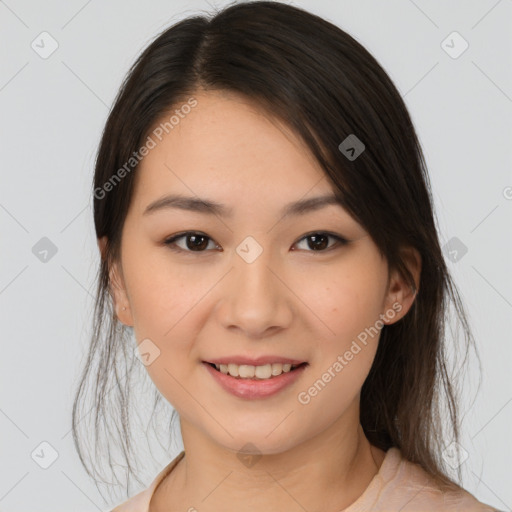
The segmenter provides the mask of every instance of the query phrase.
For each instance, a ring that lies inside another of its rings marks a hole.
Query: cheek
[[[305,298],[303,303],[317,315],[319,325],[323,325],[322,332],[326,334],[323,338],[325,343],[330,344],[339,349],[350,345],[351,340],[366,328],[374,325],[381,312],[385,290],[387,273],[387,268],[378,261],[373,255],[367,257],[361,256],[357,258],[347,258],[338,265],[322,269],[313,274],[309,273],[307,284],[302,280],[297,282],[296,286],[300,288],[298,295]]]
[[[310,428],[320,428],[331,423],[357,399],[373,363],[378,346],[380,331],[377,323],[381,310],[383,287],[379,273],[364,272],[358,273],[355,266],[352,272],[345,272],[341,268],[335,280],[331,277],[328,284],[317,287],[316,296],[310,295],[313,305],[312,309],[319,318],[313,322],[316,327],[312,337],[315,341],[315,360],[310,377],[298,398],[305,416],[301,416],[306,423],[314,418],[322,418],[321,424],[311,423]]]
[[[316,365],[311,380],[311,392],[304,390],[304,401],[308,403],[307,411],[321,414],[322,408],[328,407],[332,414],[332,418],[356,399],[373,363],[378,346],[381,324],[377,322],[380,314],[387,281],[387,266],[381,262],[375,254],[358,253],[357,257],[343,259],[339,265],[318,272],[308,277],[308,283],[316,283],[316,286],[305,287],[303,282],[299,296],[307,298],[308,305],[315,314],[313,338],[315,342]]]
[[[123,264],[125,271],[126,284],[130,300],[134,329],[138,340],[148,337],[159,343],[164,343],[176,333],[207,290],[207,283],[197,277],[198,273],[193,271],[193,266],[179,265],[173,265],[166,254],[165,249],[151,247],[145,250],[141,246],[136,252],[127,247]]]

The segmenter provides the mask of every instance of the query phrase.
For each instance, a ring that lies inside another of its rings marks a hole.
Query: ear
[[[404,317],[412,306],[418,292],[421,272],[421,257],[418,251],[412,247],[407,247],[402,249],[402,257],[405,264],[413,276],[415,285],[413,289],[401,274],[396,269],[390,272],[388,284],[388,288],[384,303],[383,320],[385,324],[392,324]]]
[[[115,314],[119,321],[128,326],[133,326],[133,321],[129,299],[127,293],[121,266],[119,260],[111,263],[109,270],[109,292],[112,298],[114,307]],[[101,256],[104,261],[107,257],[107,238],[104,236],[97,240]]]

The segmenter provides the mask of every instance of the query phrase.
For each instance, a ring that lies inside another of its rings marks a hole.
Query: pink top
[[[456,512],[498,512],[493,508],[479,501],[471,494],[464,490],[443,493],[432,485],[428,475],[419,465],[402,458],[400,450],[394,446],[388,450],[377,473],[361,496],[347,508],[339,512],[366,512],[370,511],[393,512]],[[185,455],[183,450],[159,473],[148,488],[140,492],[115,508],[110,512],[149,512],[149,504],[153,493],[157,486],[172,470]]]

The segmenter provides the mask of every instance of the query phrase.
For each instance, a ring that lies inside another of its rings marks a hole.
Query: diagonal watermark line
[[[86,493],[69,477],[65,472],[61,470],[61,472],[77,489],[94,505],[97,509],[101,511],[102,510]]]
[[[71,278],[85,291],[94,299],[94,298],[93,294],[78,281],[62,264],[60,265]]]
[[[1,203],[0,206],[15,222],[27,233],[29,233],[29,232],[14,215],[12,215]]]
[[[1,498],[0,496],[0,501],[1,501],[17,486],[29,473],[28,471],[21,479],[16,482]]]
[[[59,232],[62,233],[78,218],[90,205],[91,204],[87,204],[69,223]]]
[[[267,265],[266,264],[267,267],[270,271],[275,276],[296,296],[302,303],[305,306],[326,326],[326,328],[330,330],[333,335],[337,334],[326,324],[325,323],[308,305],[302,301],[302,299],[295,294],[295,293],[275,272],[273,272],[271,268]]]
[[[495,492],[477,475],[471,470],[472,473],[477,477],[479,482],[480,482],[507,508],[507,510],[511,510],[511,509]],[[495,511],[498,512],[500,511]]]
[[[276,483],[289,495],[291,499],[297,503],[305,512],[308,512],[308,510],[296,499],[270,472],[266,471]]]
[[[284,423],[289,416],[294,412],[296,412],[293,410],[285,416],[282,421],[277,424],[275,428],[270,431],[265,437],[267,437],[271,435],[282,423]]]
[[[88,0],[71,18],[60,28],[63,29],[79,14],[79,13],[93,0]]]
[[[29,436],[13,421],[1,408],[0,411],[15,427],[28,439],[29,439]]]
[[[414,496],[408,500],[405,504],[398,509],[398,512],[400,512],[410,503],[428,486],[424,485],[414,494]],[[428,489],[427,490],[428,492]]]
[[[472,265],[473,270],[478,273],[496,293],[510,306],[512,307],[512,305],[508,300],[508,299],[501,294],[482,274]]]
[[[22,20],[20,16],[19,16],[6,4],[4,0],[0,0],[0,3],[4,5],[26,28],[29,28],[29,26]]]
[[[9,79],[0,89],[1,92],[17,75],[30,63],[28,61]]]
[[[471,62],[475,65],[486,78],[503,94],[508,100],[512,102],[512,99],[495,83],[479,66],[472,60]]]
[[[413,0],[409,0],[426,18],[437,28],[439,29],[439,26],[423,11]]]
[[[1,291],[0,289],[0,294],[4,292],[22,273],[28,268],[28,265],[27,265],[8,283]]]
[[[497,209],[499,205],[496,205],[479,223],[469,232],[472,233]]]
[[[77,425],[83,421],[90,413],[94,411],[94,406],[92,406],[84,415],[80,417],[77,423]],[[113,382],[111,388],[106,391],[105,396],[105,397],[115,388],[119,386],[119,382]],[[61,441],[62,440],[66,437],[72,432],[72,428],[71,428],[61,437]],[[127,371],[123,376],[121,380],[125,380],[127,376]]]
[[[109,106],[104,102],[102,98],[95,93],[93,89],[86,84],[67,64],[63,61],[61,61],[64,66],[94,95],[105,107],[109,108]]]
[[[230,476],[230,474],[234,471],[230,471],[209,493],[200,501],[204,502],[222,483]]]
[[[302,195],[300,199],[302,199],[315,187],[323,180],[327,178],[324,176],[323,176],[314,184]],[[283,216],[277,220],[267,232],[268,233],[285,217]]]
[[[212,5],[209,0],[205,0],[205,2],[211,7],[212,11],[213,9],[216,13],[219,9],[220,8],[216,5]]]
[[[512,401],[512,398],[510,398],[499,410],[492,418],[488,421],[472,436],[471,435],[471,440],[473,440],[494,418],[499,415],[502,410]]]
[[[412,86],[403,96],[404,97],[408,94],[425,78],[439,63],[439,61],[433,66]]]
[[[167,336],[170,331],[187,315],[188,315],[193,308],[195,308],[208,293],[234,268],[232,266],[231,269],[226,272],[202,297],[181,317],[163,336]]]
[[[176,377],[170,373],[168,369],[164,367],[164,369],[175,381],[199,406],[203,408],[203,410],[222,428],[230,437],[234,437],[232,435],[212,414],[186,389]]]
[[[493,9],[500,3],[501,3],[501,0],[498,0],[495,5],[488,10],[471,28],[471,30],[475,28]]]

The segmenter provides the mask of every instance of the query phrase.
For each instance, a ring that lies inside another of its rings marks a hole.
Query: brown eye
[[[311,233],[303,237],[299,242],[300,244],[303,240],[307,240],[307,247],[306,251],[311,252],[325,252],[330,249],[334,246],[341,245],[345,245],[349,241],[339,236],[331,233],[321,232],[314,232],[316,233]],[[329,245],[328,239],[334,239],[337,243]]]
[[[171,248],[172,250],[188,252],[205,252],[205,250],[208,246],[208,241],[212,241],[208,236],[201,233],[191,232],[187,232],[185,233],[179,234],[165,240],[165,244]],[[179,246],[175,241],[185,239],[185,243],[184,246]]]
[[[213,242],[211,238],[204,234],[199,232],[185,232],[173,236],[165,240],[165,244],[173,251],[182,252],[195,253],[207,252],[209,242],[213,243],[213,249],[220,247]],[[344,245],[349,242],[345,239],[332,233],[324,232],[313,232],[302,237],[295,245],[302,243],[305,239],[307,242],[307,248],[302,250],[309,252],[326,252],[339,245]],[[183,240],[186,242],[180,245],[176,242]],[[329,239],[333,240],[336,242],[329,245]]]

